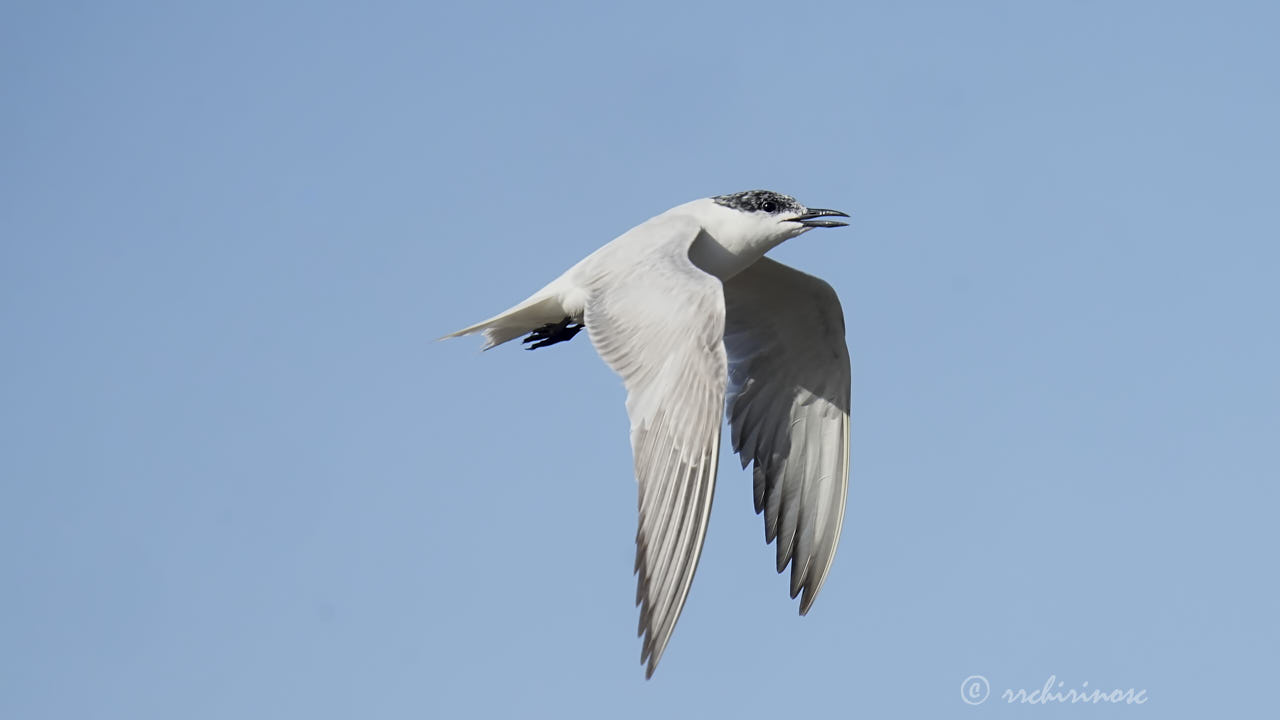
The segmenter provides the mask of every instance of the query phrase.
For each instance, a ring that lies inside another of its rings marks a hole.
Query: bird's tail
[[[559,322],[565,318],[566,314],[559,300],[553,295],[544,294],[540,292],[521,303],[489,319],[440,338],[440,340],[482,332],[486,341],[482,349],[486,350],[531,332],[546,325]]]

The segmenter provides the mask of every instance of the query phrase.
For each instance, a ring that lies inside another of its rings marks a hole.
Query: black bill
[[[807,209],[805,213],[788,219],[788,221],[797,222],[806,227],[817,228],[830,228],[847,226],[849,223],[829,220],[822,220],[817,218],[832,217],[849,217],[849,215],[840,211],[828,209]]]

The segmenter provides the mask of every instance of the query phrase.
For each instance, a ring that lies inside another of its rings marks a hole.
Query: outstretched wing
[[[599,354],[622,378],[628,393],[627,403],[639,499],[636,568],[638,575],[637,603],[640,607],[639,634],[644,635],[641,663],[647,662],[646,677],[653,674],[683,607],[700,557],[712,501],[718,460],[720,420],[728,371],[723,341],[725,309],[721,282],[690,263],[687,250],[701,229],[689,219],[658,219],[639,229],[654,235],[644,241],[645,252],[606,263],[590,282],[584,322]]]
[[[764,513],[766,542],[776,542],[778,573],[791,564],[790,593],[793,598],[802,592],[799,613],[806,614],[827,576],[840,535],[846,502],[849,464],[849,423],[850,369],[841,305],[833,289],[823,281],[765,257],[725,283],[726,320],[725,343],[730,363],[727,413],[732,429],[732,441],[744,467],[753,462],[755,511]]]

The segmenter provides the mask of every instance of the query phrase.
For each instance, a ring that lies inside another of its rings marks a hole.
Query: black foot
[[[574,322],[571,318],[566,317],[558,323],[549,323],[539,328],[526,337],[522,342],[526,344],[534,343],[525,349],[531,350],[570,340],[585,327],[583,324]]]

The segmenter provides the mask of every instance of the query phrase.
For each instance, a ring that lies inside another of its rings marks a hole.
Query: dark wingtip
[[[799,615],[804,616],[808,613],[812,605],[816,598],[816,588],[813,582],[808,582],[804,585],[799,608]]]

